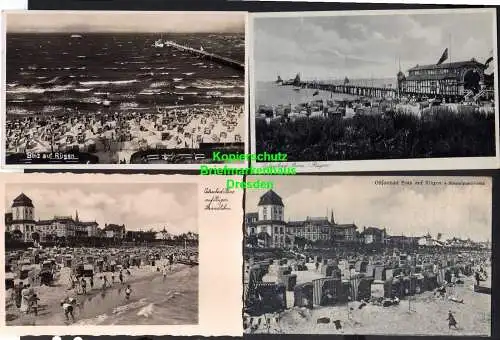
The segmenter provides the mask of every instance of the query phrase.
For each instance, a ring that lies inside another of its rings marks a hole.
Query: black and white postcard
[[[352,177],[310,176],[273,177],[275,188],[266,192],[253,190],[247,192],[245,211],[244,288],[244,327],[247,334],[301,334],[423,336],[491,336],[492,252],[492,179],[487,177]]]
[[[252,150],[257,153],[285,153],[298,171],[326,171],[411,170],[472,168],[497,168],[498,135],[496,122],[498,114],[496,57],[497,45],[495,9],[438,9],[430,10],[270,13],[252,14],[249,19],[250,69],[250,106]]]
[[[241,244],[241,230],[232,227],[241,223],[243,215],[241,204],[243,191],[212,194],[225,184],[219,177],[177,176],[43,174],[6,174],[2,179],[5,219],[4,243],[5,247],[5,285],[1,295],[5,302],[5,323],[2,332],[14,335],[61,334],[126,334],[221,335],[241,335],[241,248],[235,248],[234,244]],[[224,298],[214,294],[213,287],[203,286],[199,282],[209,282],[218,279],[230,286],[224,289]],[[213,313],[214,304],[230,312],[232,316]],[[224,209],[218,209],[214,203],[208,209],[206,201],[224,201]],[[218,224],[219,219],[226,221],[228,226]],[[226,253],[234,251],[232,256],[227,258]]]
[[[245,84],[245,38],[246,12],[95,12],[23,11],[5,13],[5,57],[4,100],[5,112],[4,162],[7,167],[51,167],[56,166],[114,168],[150,168],[195,169],[201,163],[211,163],[212,151],[245,152],[246,127]]]

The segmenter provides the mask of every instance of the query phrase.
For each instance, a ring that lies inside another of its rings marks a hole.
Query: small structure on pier
[[[470,97],[488,97],[488,90],[485,83],[485,71],[487,66],[473,59],[466,61],[428,65],[418,65],[408,70],[408,76],[406,76],[400,71],[397,76],[398,84],[398,93],[402,95],[438,97],[444,98],[448,100],[455,101]]]

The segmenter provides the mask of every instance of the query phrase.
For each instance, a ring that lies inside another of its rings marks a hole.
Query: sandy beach
[[[13,289],[8,290],[6,307],[7,325],[68,325],[59,302],[66,297],[76,297],[79,305],[75,311],[75,324],[130,324],[129,318],[133,316],[134,324],[196,324],[198,317],[197,313],[198,287],[198,267],[181,264],[174,264],[171,270],[164,279],[162,273],[156,269],[163,268],[167,261],[159,260],[154,267],[149,265],[129,268],[131,275],[124,274],[124,284],[119,283],[118,273],[103,272],[94,274],[94,289],[90,288],[89,278],[87,278],[87,294],[82,294],[75,289],[71,289],[70,276],[71,268],[63,268],[56,279],[54,285],[50,287],[45,286],[35,287],[35,292],[40,298],[38,316],[21,314],[16,307],[12,299]],[[177,311],[166,314],[166,304],[175,300],[183,305]],[[106,276],[111,284],[113,276],[114,274],[114,283],[103,291],[101,277]],[[124,290],[130,283],[132,291],[130,300],[126,300]]]
[[[491,336],[491,295],[473,292],[474,281],[473,277],[460,277],[465,282],[448,288],[446,297],[438,297],[429,291],[411,297],[410,302],[406,299],[401,300],[400,304],[387,307],[378,306],[369,303],[360,308],[361,302],[356,301],[349,304],[329,307],[317,307],[310,309],[303,307],[294,307],[294,292],[287,292],[287,310],[282,313],[272,322],[269,330],[265,327],[259,328],[252,333],[318,334],[333,334],[410,335],[452,335],[463,336],[467,335],[484,336]],[[297,284],[305,283],[325,276],[314,268],[314,264],[307,263],[308,271],[293,271],[297,276]],[[447,314],[451,309],[458,323],[458,329],[448,329]],[[333,323],[323,324],[318,324],[317,319],[326,317],[332,320],[340,320],[343,329],[337,330]],[[271,269],[269,274],[264,276],[263,282],[273,282],[278,279]],[[491,268],[487,268],[488,278],[487,282],[482,282],[482,286],[491,287]],[[463,299],[463,303],[453,302],[449,297]]]

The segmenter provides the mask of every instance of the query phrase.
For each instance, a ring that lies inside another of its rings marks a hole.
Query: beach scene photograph
[[[174,325],[197,325],[199,321],[199,299],[198,202],[195,198],[199,189],[197,183],[77,183],[26,183],[6,183],[4,200],[5,211],[5,314],[7,326]]]
[[[306,176],[273,176],[275,187],[271,190],[252,190],[246,192],[244,234],[244,303],[243,326],[246,334],[310,334],[404,336],[461,336],[491,337],[492,314],[492,180],[488,177],[438,177]]]
[[[57,164],[173,164],[179,165],[209,163],[212,151],[225,150],[243,153],[246,127],[245,92],[245,12],[112,12],[8,11],[4,15],[6,30],[5,137],[6,165]]]
[[[335,165],[329,162],[371,160],[443,159],[471,157],[495,160],[496,152],[495,120],[497,115],[496,94],[496,13],[494,9],[437,9],[433,10],[418,10],[253,14],[250,19],[251,63],[250,83],[254,94],[251,99],[252,149],[259,153],[287,153],[289,162],[299,164]]]

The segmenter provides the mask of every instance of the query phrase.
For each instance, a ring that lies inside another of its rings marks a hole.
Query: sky
[[[409,185],[383,186],[375,184],[375,180],[396,178],[360,176],[356,177],[338,176],[299,176],[290,176],[254,177],[247,180],[274,181],[274,191],[283,198],[285,221],[305,220],[307,216],[316,217],[330,217],[332,209],[336,223],[343,224],[355,223],[361,232],[364,226],[385,227],[389,235],[422,236],[429,232],[435,238],[438,232],[442,233],[444,240],[453,237],[470,238],[476,241],[487,241],[492,239],[491,232],[492,201],[491,180],[487,178],[475,178],[485,185],[454,186],[450,185]],[[256,212],[259,199],[265,190],[246,190],[246,212]],[[445,178],[445,182],[450,179],[456,182],[466,180],[467,178]],[[407,178],[407,180],[422,180],[431,178]]]
[[[341,79],[345,77],[362,79],[396,77],[400,57],[403,72],[418,64],[436,64],[446,47],[449,51],[451,61],[463,61],[475,58],[482,63],[491,55],[494,44],[493,31],[494,20],[491,12],[465,13],[458,11],[441,10],[438,14],[395,14],[299,17],[263,18],[256,18],[254,22],[254,69],[256,81],[266,81],[275,80],[278,74],[284,79],[291,79],[300,71],[302,79]]]
[[[34,11],[24,12],[12,12],[7,14],[7,33],[26,32],[49,32],[53,33],[62,32],[78,33],[95,32],[151,33],[163,32],[168,33],[195,33],[199,32],[220,33],[244,33],[245,15],[241,13],[219,12],[221,13],[207,12],[101,12],[94,11],[62,12],[56,11],[44,12]]]
[[[7,211],[9,211],[13,200],[22,192],[32,200],[35,207],[35,219],[50,219],[55,216],[74,216],[77,209],[80,221],[97,221],[100,228],[104,228],[106,222],[120,225],[125,224],[126,230],[142,230],[146,231],[152,228],[156,231],[160,231],[165,227],[170,233],[175,234],[198,231],[198,210],[197,205],[198,189],[196,184],[170,183],[142,183],[138,184],[122,183],[70,183],[53,183],[47,184],[29,183],[21,184],[7,184],[5,202]]]

